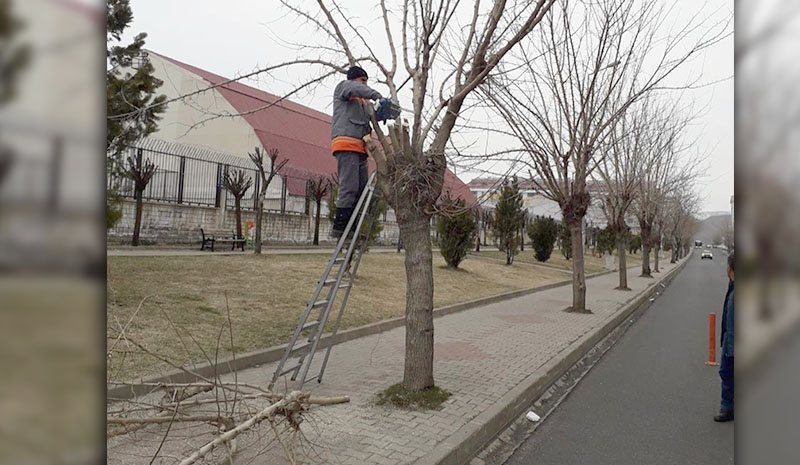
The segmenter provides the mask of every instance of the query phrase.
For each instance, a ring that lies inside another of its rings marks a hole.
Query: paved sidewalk
[[[374,404],[376,393],[403,379],[404,329],[400,328],[343,343],[334,347],[322,384],[310,383],[304,387],[316,395],[349,395],[351,403],[316,408],[305,425],[306,445],[302,463],[351,464],[410,464],[428,455],[437,447],[456,446],[457,442],[452,436],[482,413],[497,407],[502,397],[519,386],[530,375],[564,353],[569,346],[588,334],[597,331],[627,303],[653,286],[670,270],[680,264],[664,263],[656,279],[638,278],[638,268],[628,268],[630,292],[616,291],[618,277],[615,272],[587,280],[587,307],[593,311],[592,315],[566,313],[562,310],[571,304],[571,285],[564,286],[442,317],[435,320],[435,377],[437,385],[453,393],[439,411],[408,411]],[[238,372],[238,381],[266,385],[275,369],[275,363]],[[118,457],[124,455],[125,441],[109,443],[109,463],[130,463]],[[276,464],[285,462],[277,449],[257,458],[251,463]],[[321,356],[315,358],[315,366],[321,361]]]

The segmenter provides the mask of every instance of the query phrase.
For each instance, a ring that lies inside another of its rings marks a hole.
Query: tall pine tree
[[[120,44],[124,30],[129,26],[133,19],[133,15],[129,0],[107,0],[107,144],[108,170],[117,174],[122,168],[122,151],[138,139],[154,132],[157,128],[157,124],[166,108],[166,95],[155,95],[163,82],[153,76],[154,66],[146,60],[144,48],[147,33],[139,33],[128,46]]]
[[[498,248],[506,253],[506,264],[509,265],[513,263],[514,256],[518,253],[520,238],[518,233],[521,228],[524,219],[523,202],[522,194],[519,191],[519,184],[515,175],[511,180],[507,180],[501,188],[497,206],[495,207],[494,228],[495,236],[498,241]]]
[[[153,76],[154,66],[147,61],[143,50],[147,33],[137,34],[132,43],[125,45],[120,44],[123,32],[133,20],[133,13],[128,0],[107,0],[107,172],[118,177],[123,176],[125,171],[123,160],[123,150],[140,138],[153,133],[157,128],[157,123],[166,108],[164,95],[155,95],[162,82]],[[106,214],[107,228],[111,228],[121,216],[120,198],[114,185],[107,193]]]
[[[448,193],[443,203],[447,212],[439,217],[437,222],[438,242],[441,254],[450,268],[457,268],[466,256],[477,234],[477,225],[475,212],[471,209],[465,207],[463,199],[452,199]]]
[[[0,0],[0,107],[14,98],[16,86],[21,71],[29,64],[30,50],[28,46],[17,43],[14,38],[23,27],[22,21],[12,15],[11,8],[12,4],[11,0]],[[15,157],[14,152],[11,148],[6,146],[0,140],[0,185],[11,171]]]
[[[30,57],[30,50],[28,46],[16,43],[14,39],[16,35],[24,26],[20,20],[11,14],[12,0],[0,0],[0,106],[14,97],[19,74],[26,66]]]

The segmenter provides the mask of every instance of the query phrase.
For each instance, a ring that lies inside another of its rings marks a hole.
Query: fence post
[[[281,201],[281,207],[280,205],[281,214],[285,214],[286,206],[286,200],[287,194],[286,181],[287,177],[283,176],[280,178],[282,182]]]
[[[177,201],[179,204],[183,203],[184,185],[185,175],[186,157],[181,155],[180,159],[178,184]]]
[[[222,169],[222,165],[218,163],[217,166],[216,184],[215,189],[215,202],[214,207],[220,207],[221,193],[221,187]]]

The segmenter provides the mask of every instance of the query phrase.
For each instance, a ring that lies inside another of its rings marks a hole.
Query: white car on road
[[[713,256],[711,251],[707,249],[701,253],[701,259],[707,259],[705,258],[712,259],[713,261]]]

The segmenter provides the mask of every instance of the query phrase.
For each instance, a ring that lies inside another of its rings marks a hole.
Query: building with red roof
[[[242,83],[226,78],[154,52],[149,52],[149,58],[155,69],[155,76],[165,82],[159,90],[170,99],[189,94],[193,95],[170,102],[157,131],[151,137],[171,142],[199,147],[243,157],[256,146],[279,149],[280,157],[288,159],[284,172],[289,175],[286,179],[286,187],[291,195],[305,196],[306,186],[302,179],[315,175],[331,175],[336,173],[336,159],[330,154],[331,116]],[[448,170],[445,176],[445,189],[472,205],[476,199],[465,184]],[[370,172],[375,169],[374,161],[369,159]]]

